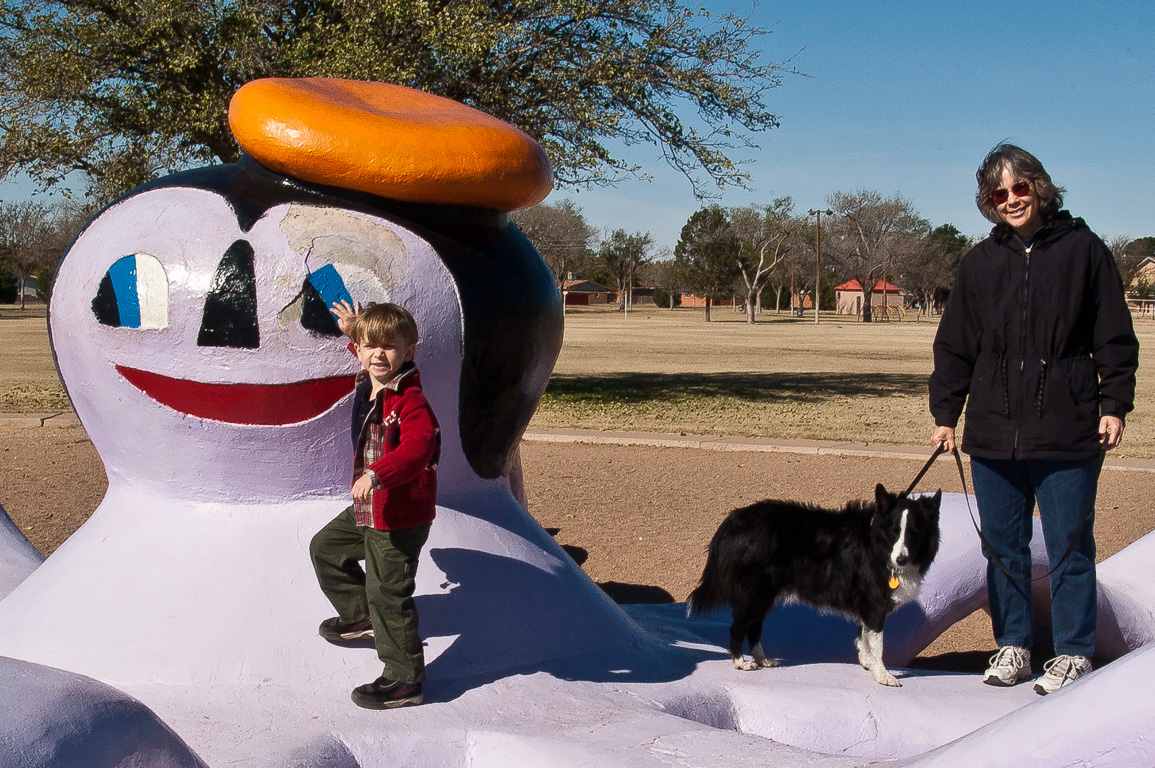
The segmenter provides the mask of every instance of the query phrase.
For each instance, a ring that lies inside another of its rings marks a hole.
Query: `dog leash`
[[[952,451],[972,524],[987,555],[1010,581],[1017,582],[1018,578],[1011,574],[994,551],[976,519],[969,500],[970,496],[960,453],[957,448]],[[1087,504],[1062,556],[1058,560],[1055,566],[1044,575],[1030,579],[1031,583],[1050,577],[1063,563],[1073,550],[1090,515],[1094,502],[1093,498]],[[945,444],[939,443],[927,461],[911,483],[904,495],[909,496],[939,456],[946,452]]]
[[[939,443],[929,458],[907,488],[903,495],[908,496],[912,493],[917,485],[922,479],[939,456],[946,452],[945,447],[943,443]],[[964,493],[965,491],[965,479],[964,481]]]

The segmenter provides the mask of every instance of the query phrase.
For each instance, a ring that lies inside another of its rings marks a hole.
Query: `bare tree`
[[[740,288],[745,297],[747,322],[752,325],[760,308],[761,293],[772,273],[798,244],[798,235],[802,228],[802,222],[792,216],[793,202],[790,197],[782,197],[765,206],[754,205],[731,209],[729,213],[730,228],[739,245],[737,263],[740,280]]]
[[[560,291],[571,272],[581,273],[590,263],[590,248],[596,237],[596,229],[587,223],[581,210],[575,206],[571,200],[567,199],[555,205],[542,204],[514,212],[510,218],[534,245],[549,267]]]
[[[827,198],[827,205],[836,212],[824,233],[824,252],[837,266],[841,275],[858,281],[863,291],[862,321],[870,323],[872,316],[872,293],[876,285],[885,280],[888,269],[896,267],[900,248],[905,245],[907,236],[925,228],[926,224],[916,214],[911,203],[897,194],[887,199],[874,190],[859,190],[853,193],[835,192]]]
[[[904,287],[919,298],[919,319],[924,311],[928,317],[933,314],[937,297],[942,296],[952,285],[962,258],[972,245],[972,241],[951,224],[945,224],[921,235],[913,233],[906,236],[905,247],[899,248],[899,262],[898,267]]]
[[[685,285],[683,276],[675,260],[671,258],[655,260],[643,266],[641,271],[642,279],[651,286],[665,292],[669,298],[668,308],[672,310],[675,305],[675,299],[682,291]]]
[[[814,276],[814,253],[813,246],[805,241],[805,235],[799,235],[803,238],[796,243],[773,270],[769,273],[766,285],[773,293],[775,303],[774,310],[776,314],[780,313],[782,293],[787,290],[787,296],[796,297],[799,291],[804,290],[809,286]]]
[[[1108,241],[1108,245],[1115,259],[1125,288],[1129,291],[1135,292],[1138,298],[1149,298],[1152,293],[1151,281],[1143,276],[1140,271],[1147,259],[1155,257],[1155,237],[1143,237],[1134,239],[1124,236],[1115,236]]]
[[[632,301],[632,292],[640,266],[649,262],[652,257],[650,252],[653,244],[652,236],[648,233],[628,233],[622,229],[616,229],[603,241],[598,251],[598,258],[602,270],[612,278],[616,284],[623,311],[627,311]]]
[[[30,201],[0,202],[0,256],[16,275],[18,282],[18,292],[21,309],[25,309],[25,288],[28,279],[54,263],[61,253],[57,248],[59,238],[55,236],[51,208],[39,203]]]
[[[786,275],[792,294],[799,299],[799,309],[802,310],[801,297],[804,292],[812,290],[816,306],[820,301],[820,287],[815,287],[816,272],[814,240],[814,226],[808,222],[800,222],[802,226],[798,234],[800,239],[779,267]]]

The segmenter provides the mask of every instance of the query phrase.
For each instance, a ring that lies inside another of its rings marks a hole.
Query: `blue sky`
[[[767,61],[781,61],[797,53],[793,63],[806,77],[790,76],[767,96],[770,110],[781,117],[781,127],[756,136],[760,149],[749,153],[752,190],[728,189],[718,201],[727,207],[793,196],[797,212],[824,206],[829,193],[863,188],[904,195],[931,224],[952,223],[967,235],[982,236],[990,227],[974,208],[974,172],[986,152],[1001,139],[1012,140],[1038,155],[1058,184],[1067,187],[1066,206],[1103,237],[1155,235],[1155,4],[1128,0],[1120,2],[953,2],[918,0],[907,2],[853,2],[707,0],[702,4],[714,12],[732,8],[773,32],[760,43]],[[656,149],[641,147],[625,155],[655,177],[652,182],[628,182],[609,189],[556,189],[547,202],[571,198],[599,230],[650,231],[658,245],[672,249],[684,222],[702,203],[694,198],[689,181],[664,165]],[[28,186],[0,185],[0,196],[9,197]]]
[[[712,10],[734,8],[774,31],[761,42],[767,60],[778,61],[798,52],[793,64],[809,77],[790,77],[769,95],[770,110],[781,117],[781,127],[758,135],[759,150],[750,153],[753,191],[727,190],[719,202],[730,207],[791,195],[798,211],[825,206],[826,196],[837,190],[875,189],[885,194],[900,193],[932,224],[954,223],[964,234],[982,236],[990,228],[974,206],[975,170],[990,147],[1006,138],[1040,157],[1055,181],[1068,189],[1065,205],[1103,237],[1155,235],[1155,5],[1145,2],[827,2],[761,2],[711,0],[703,5]],[[653,183],[629,182],[612,189],[556,190],[547,202],[571,198],[599,230],[650,231],[658,244],[672,249],[683,223],[700,205],[684,177],[663,167],[656,151],[641,148],[627,156],[655,175]]]

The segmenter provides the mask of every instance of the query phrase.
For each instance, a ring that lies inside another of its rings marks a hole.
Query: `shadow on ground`
[[[912,660],[907,666],[912,669],[932,671],[943,671],[982,674],[988,666],[993,651],[982,650],[978,651],[949,652],[931,656],[919,656]]]
[[[619,373],[592,375],[553,375],[545,393],[545,401],[611,403],[677,402],[690,397],[723,397],[755,402],[820,402],[833,399],[861,397],[886,397],[926,393],[927,377],[923,374],[878,373],[864,374],[791,372],[787,373]]]
[[[666,604],[675,602],[673,595],[661,586],[625,583],[610,580],[603,582],[597,582],[597,586],[612,600],[619,605],[632,604]],[[585,548],[562,543],[561,548],[570,556],[579,567],[583,565],[588,558],[588,552]],[[545,528],[546,532],[552,537],[556,537],[560,530],[559,528]]]

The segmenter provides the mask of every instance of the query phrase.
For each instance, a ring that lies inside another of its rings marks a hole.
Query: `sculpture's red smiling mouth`
[[[348,375],[308,380],[284,384],[210,384],[177,379],[117,364],[116,369],[122,376],[152,399],[181,413],[204,419],[236,424],[263,425],[286,425],[305,421],[320,415],[353,390],[355,377]]]

